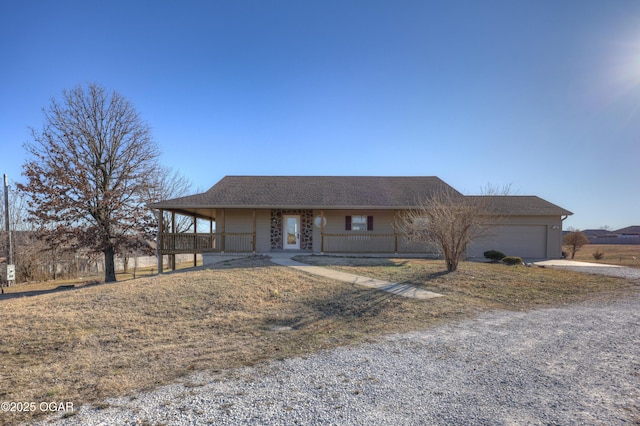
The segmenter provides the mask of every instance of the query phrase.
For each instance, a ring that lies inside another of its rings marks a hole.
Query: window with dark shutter
[[[350,216],[346,216],[345,229],[349,231],[368,231],[373,230],[373,216],[359,215],[354,215]]]

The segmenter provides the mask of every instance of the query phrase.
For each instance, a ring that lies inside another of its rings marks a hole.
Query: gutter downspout
[[[560,234],[559,239],[560,237],[561,256],[561,258],[564,258],[563,253],[563,234],[562,232],[563,228],[564,228],[562,223],[561,223]],[[564,217],[561,217],[561,222],[564,222],[569,216],[570,215],[564,215]]]

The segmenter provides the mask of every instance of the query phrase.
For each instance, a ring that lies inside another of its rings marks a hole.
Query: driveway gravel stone
[[[636,293],[623,300],[585,303],[526,312],[496,311],[485,313],[473,319],[416,332],[385,337],[371,343],[322,352],[305,357],[272,362],[261,366],[217,372],[201,372],[171,385],[130,397],[105,400],[99,407],[84,406],[72,417],[51,419],[55,425],[124,425],[147,424],[187,425],[196,424],[232,425],[323,425],[436,424],[522,425],[581,424],[624,425],[640,422],[640,295]]]

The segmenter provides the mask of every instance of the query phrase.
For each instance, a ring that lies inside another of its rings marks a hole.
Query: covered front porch
[[[253,209],[253,228],[248,232],[225,231],[226,222],[225,217],[226,209],[195,209],[159,209],[158,220],[157,246],[158,270],[163,271],[164,256],[169,256],[172,269],[175,269],[175,262],[171,260],[178,254],[194,254],[194,266],[196,266],[196,258],[199,253],[204,256],[208,253],[256,253],[256,209]]]
[[[206,255],[210,258],[221,258],[217,254],[221,255],[263,253],[269,253],[281,251],[295,251],[320,254],[325,253],[352,253],[373,254],[416,253],[420,250],[395,231],[389,224],[395,213],[387,211],[380,211],[373,216],[378,230],[344,231],[345,215],[351,215],[353,211],[314,209],[258,209],[214,208],[216,209],[172,210],[160,210],[160,218],[158,239],[159,269],[162,265],[162,255],[172,256],[178,254],[189,253]]]

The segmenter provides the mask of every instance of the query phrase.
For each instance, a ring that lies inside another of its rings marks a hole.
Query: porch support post
[[[173,234],[174,242],[174,246],[175,244],[175,239],[176,227],[175,225],[176,221],[175,217],[175,213],[173,210],[171,213],[171,233]],[[170,255],[170,262],[172,271],[176,271],[176,257],[175,253]],[[175,246],[173,248],[175,251]]]
[[[193,246],[194,250],[193,257],[193,266],[196,267],[197,265],[197,239],[198,241],[197,234],[197,219],[195,215],[193,216],[194,234],[194,239]]]
[[[163,216],[164,210],[159,208],[158,227],[156,242],[156,250],[157,260],[158,274],[163,274],[163,256],[164,258],[163,251],[164,244],[163,229],[164,225],[163,224]]]
[[[393,225],[394,233],[394,254],[397,254],[398,252],[398,236],[396,227],[397,221],[397,210],[394,210],[394,227]]]
[[[210,225],[209,230],[211,241],[211,247],[209,247],[207,248],[214,249],[215,247],[215,237],[213,234],[213,219],[210,219]]]
[[[256,252],[256,228],[257,230],[256,221],[256,209],[253,209],[252,215],[253,214],[252,220],[253,226],[252,244],[253,254],[257,253]]]
[[[221,222],[220,225],[220,229],[218,232],[218,223],[216,223],[216,230],[218,234],[219,232],[220,238],[220,249],[221,253],[224,253],[225,249],[225,209],[220,209]]]
[[[320,253],[323,254],[324,252],[324,210],[321,210],[320,213],[320,217],[321,243],[321,247]]]

